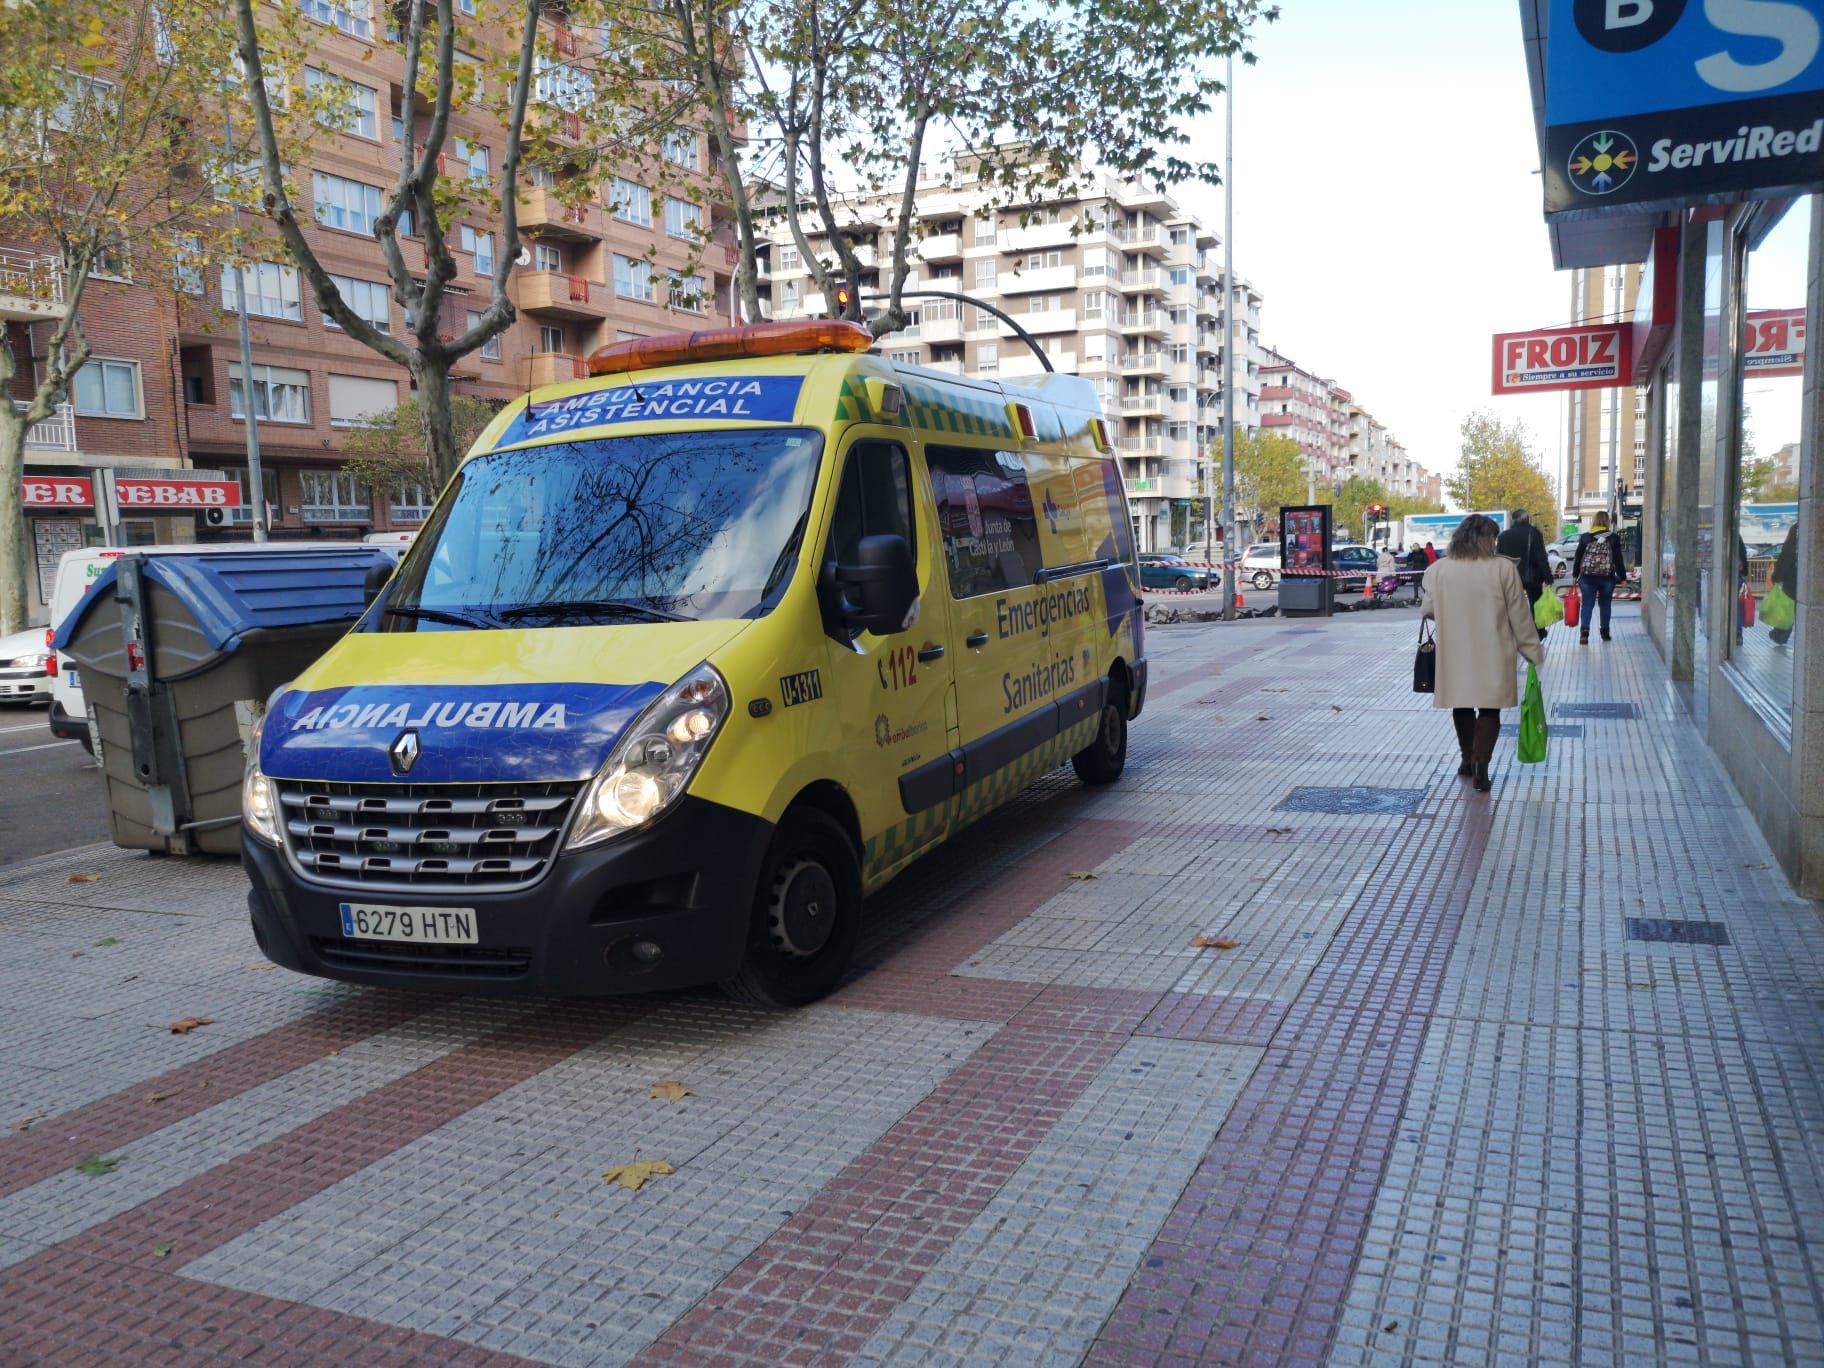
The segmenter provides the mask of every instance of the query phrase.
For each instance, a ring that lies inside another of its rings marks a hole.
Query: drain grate
[[[1301,628],[1297,629],[1284,629],[1278,635],[1299,635],[1322,634],[1325,629],[1309,628]]]
[[[1627,918],[1627,938],[1634,941],[1679,944],[1727,946],[1731,943],[1726,926],[1722,922],[1687,920]]]
[[[1548,723],[1547,729],[1548,739],[1553,738],[1579,739],[1583,737],[1585,728],[1581,725]],[[1504,737],[1518,737],[1520,729],[1519,724],[1509,723],[1501,725],[1500,734]]]
[[[1301,786],[1293,789],[1277,807],[1277,811],[1353,815],[1412,815],[1427,794],[1425,789],[1407,789],[1356,787],[1317,787]]]
[[[1561,703],[1554,705],[1553,712],[1559,717],[1577,717],[1595,719],[1636,719],[1639,715],[1635,704],[1623,702],[1587,702],[1583,703]]]

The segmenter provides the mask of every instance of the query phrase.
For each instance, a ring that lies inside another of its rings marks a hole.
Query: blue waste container
[[[91,737],[107,785],[111,835],[118,846],[177,854],[238,854],[241,782],[250,733],[271,691],[299,674],[360,617],[400,549],[358,544],[251,545],[202,553],[164,552],[123,556],[111,564],[55,633],[54,644],[82,670]]]

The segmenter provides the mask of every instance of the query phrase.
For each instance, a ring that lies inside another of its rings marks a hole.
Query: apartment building
[[[916,193],[918,266],[906,288],[964,293],[1007,314],[1035,339],[1054,369],[1092,379],[1113,427],[1141,550],[1180,546],[1192,539],[1191,501],[1202,496],[1212,446],[1220,443],[1224,344],[1222,324],[1224,286],[1218,237],[1168,195],[1105,174],[1088,176],[1076,197],[1019,208],[987,208],[988,194],[964,175],[948,186],[934,180]],[[984,308],[946,299],[908,297],[909,327],[882,339],[880,350],[897,361],[956,374],[990,377],[1032,374],[1041,366],[1010,324]],[[781,216],[773,225],[762,284],[768,317],[816,316],[827,308]],[[1236,429],[1247,432],[1260,424],[1260,292],[1238,276],[1232,289]],[[897,202],[884,199],[852,205],[842,226],[863,263],[862,295],[880,288]],[[821,237],[810,244],[821,254],[830,250]]]
[[[317,307],[299,273],[275,242],[271,257],[244,271],[253,355],[252,375],[243,375],[237,339],[237,273],[211,267],[182,280],[178,299],[133,282],[130,261],[89,286],[80,307],[94,355],[53,419],[32,429],[27,455],[28,558],[49,568],[68,546],[245,537],[253,507],[246,455],[247,406],[258,418],[264,489],[275,538],[338,537],[417,527],[436,495],[426,482],[372,491],[341,469],[348,432],[413,396],[410,375],[344,335]],[[519,191],[522,238],[509,288],[519,316],[507,330],[455,366],[454,391],[497,402],[536,386],[579,376],[592,349],[622,339],[730,322],[731,238],[720,212],[601,167],[581,206],[560,200],[554,173],[533,173]],[[402,333],[406,322],[371,230],[398,168],[403,138],[403,59],[374,39],[388,12],[369,0],[310,0],[303,11],[317,21],[303,79],[334,83],[343,117],[336,128],[321,128],[292,174],[306,234],[349,305],[376,327]],[[441,332],[459,334],[485,306],[502,241],[493,212],[479,209],[449,228],[459,273],[444,301]],[[23,380],[41,366],[52,323],[44,306],[5,294],[9,270],[24,294],[25,273],[55,268],[14,245],[0,243],[0,313]],[[456,114],[441,173],[498,185],[505,130],[483,117]],[[580,122],[563,111],[578,89],[571,69],[542,58],[531,118],[550,119],[558,143],[580,139]],[[699,132],[667,136],[661,154],[709,187],[710,142]],[[558,53],[582,52],[602,36],[553,20]],[[28,577],[41,615],[50,581],[41,567]],[[504,39],[479,26],[461,40],[478,46]],[[408,265],[421,273],[423,253],[407,236]]]
[[[1637,503],[1645,483],[1647,458],[1646,395],[1644,389],[1628,386],[1566,393],[1566,467],[1561,487],[1565,516],[1588,521],[1590,515],[1620,502]],[[1640,265],[1573,270],[1571,322],[1576,323],[1632,319],[1639,288]]]
[[[1261,427],[1297,442],[1304,456],[1313,497],[1321,499],[1326,491],[1355,476],[1378,482],[1391,496],[1440,502],[1441,480],[1412,458],[1401,442],[1346,389],[1306,369],[1281,352],[1268,347],[1261,370]]]
[[[1350,473],[1380,484],[1393,497],[1420,499],[1425,497],[1427,473],[1422,465],[1412,459],[1403,445],[1391,431],[1358,403],[1351,400],[1348,406],[1349,436],[1347,455]]]

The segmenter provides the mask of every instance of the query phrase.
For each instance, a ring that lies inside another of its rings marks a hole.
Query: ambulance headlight
[[[647,824],[681,797],[729,712],[729,691],[718,671],[704,663],[659,698],[629,727],[600,771],[583,791],[567,848],[585,847]]]
[[[262,841],[274,845],[280,844],[277,823],[277,808],[271,782],[261,771],[259,761],[260,741],[265,719],[263,715],[252,733],[242,789],[242,818],[244,829]]]

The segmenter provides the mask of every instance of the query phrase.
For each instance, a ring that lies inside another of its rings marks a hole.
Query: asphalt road
[[[78,742],[59,741],[48,732],[48,706],[0,706],[0,865],[109,839],[106,801],[100,769]]]

